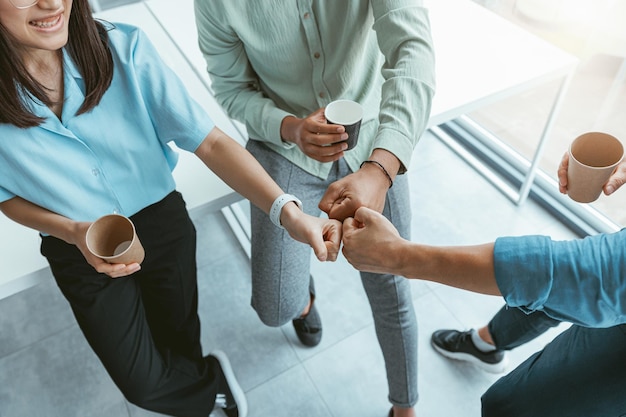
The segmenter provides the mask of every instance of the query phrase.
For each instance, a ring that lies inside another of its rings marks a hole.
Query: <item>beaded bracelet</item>
[[[393,181],[390,175],[383,165],[379,162],[374,160],[366,160],[361,163],[360,168],[363,167],[364,164],[368,163],[372,163],[378,166],[383,172],[389,181],[390,185],[389,186],[390,189],[393,185]]]
[[[280,216],[284,205],[292,201],[296,203],[296,205],[302,210],[302,202],[296,197],[290,194],[282,194],[276,198],[272,205],[270,209],[269,216],[273,224],[282,229],[284,229],[280,221]]]

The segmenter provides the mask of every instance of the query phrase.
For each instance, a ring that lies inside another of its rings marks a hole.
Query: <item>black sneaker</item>
[[[508,361],[504,350],[496,350],[489,352],[484,352],[476,348],[471,338],[471,334],[473,330],[462,332],[455,330],[438,330],[433,333],[431,337],[431,344],[437,352],[446,357],[457,360],[469,362],[490,373],[500,373],[504,372]]]
[[[320,343],[322,335],[322,328],[321,319],[314,302],[309,312],[306,316],[293,320],[292,323],[299,340],[306,346],[312,347],[316,346]]]
[[[247,402],[243,391],[239,385],[236,379],[229,361],[225,353],[221,351],[214,351],[208,355],[207,359],[210,361],[214,360],[217,364],[217,369],[219,381],[218,384],[218,392],[216,396],[214,410],[220,409],[229,417],[247,417]]]

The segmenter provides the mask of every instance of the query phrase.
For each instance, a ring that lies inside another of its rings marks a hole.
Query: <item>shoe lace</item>
[[[469,339],[467,338],[471,337],[469,332],[462,332],[457,334],[457,337],[451,337],[448,341],[453,349],[458,351],[461,347],[462,346],[472,342],[467,340]]]

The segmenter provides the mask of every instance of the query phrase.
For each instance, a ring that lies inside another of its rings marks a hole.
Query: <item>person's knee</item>
[[[262,322],[269,327],[280,327],[301,316],[311,302],[312,298],[311,294],[314,294],[314,288],[309,281],[308,291],[300,286],[296,286],[292,283],[287,283],[269,290],[266,288],[253,288],[251,300],[251,305]]]
[[[287,323],[289,321],[287,320],[280,320],[280,318],[276,315],[271,314],[267,314],[260,312],[257,309],[257,314],[263,324],[270,327],[279,327]]]
[[[118,384],[118,387],[128,402],[129,402],[143,409],[153,409],[153,405],[155,400],[155,389],[150,384],[143,380],[143,383],[132,383]]]
[[[302,312],[292,306],[287,305],[283,304],[265,307],[257,305],[253,305],[254,308],[263,324],[270,327],[279,327],[288,323],[292,320],[300,316]]]

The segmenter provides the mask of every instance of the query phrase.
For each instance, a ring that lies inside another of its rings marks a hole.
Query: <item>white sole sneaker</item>
[[[247,417],[247,401],[245,395],[236,378],[229,360],[227,356],[224,352],[218,350],[210,353],[209,356],[215,357],[219,363],[227,383],[238,409],[238,417]],[[226,413],[221,410],[215,410],[212,415],[218,411],[219,411],[226,417]]]
[[[505,373],[508,365],[508,359],[506,354],[501,361],[492,364],[482,361],[471,354],[463,352],[451,352],[440,347],[431,340],[431,345],[438,353],[447,358],[455,360],[469,363],[487,372],[495,374]]]

